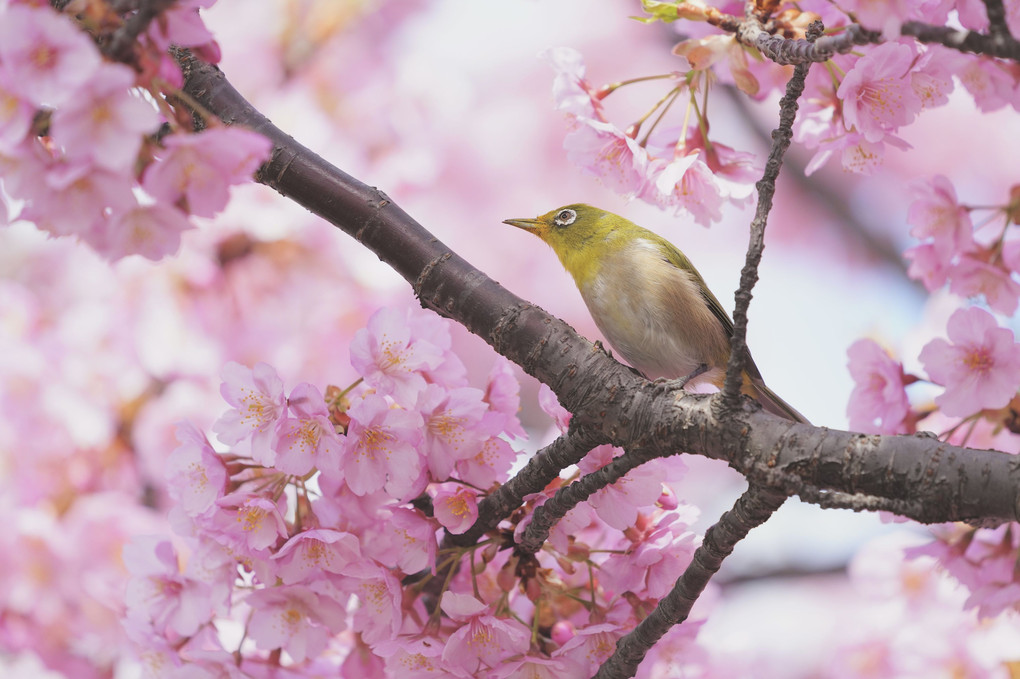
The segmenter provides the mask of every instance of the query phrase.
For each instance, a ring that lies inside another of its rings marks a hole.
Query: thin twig
[[[737,500],[732,509],[721,516],[718,522],[707,530],[703,543],[694,552],[691,563],[677,580],[671,592],[664,597],[652,612],[628,634],[620,639],[613,654],[600,668],[594,679],[623,679],[634,676],[638,666],[649,650],[671,627],[684,621],[711,578],[719,569],[724,559],[731,554],[736,544],[746,536],[751,529],[763,523],[783,504],[787,496],[776,490],[750,486]]]
[[[626,452],[623,456],[618,457],[599,469],[558,490],[553,497],[535,509],[530,523],[525,530],[517,546],[518,554],[532,554],[538,551],[547,538],[552,527],[571,509],[584,501],[594,493],[618,481],[634,468],[660,456],[654,449],[645,448]]]
[[[526,495],[540,491],[564,469],[580,461],[592,448],[606,442],[589,428],[572,426],[566,433],[538,452],[515,476],[479,502],[478,509],[479,517],[471,528],[463,534],[448,536],[454,545],[471,545],[515,510],[521,506]]]
[[[134,57],[134,51],[138,38],[155,18],[175,4],[177,0],[145,0],[140,3],[137,12],[131,15],[103,47],[104,54],[113,59],[122,62],[131,62]]]
[[[757,270],[764,250],[764,232],[772,205],[778,176],[782,165],[783,157],[792,140],[792,129],[798,107],[798,100],[803,92],[810,63],[797,64],[780,103],[779,126],[772,132],[772,145],[766,163],[762,179],[757,182],[758,201],[755,215],[751,223],[748,249],[737,292],[733,317],[734,329],[725,384],[718,400],[719,414],[737,411],[743,380],[745,354],[747,354],[746,337],[748,319],[747,314],[751,298],[751,291],[758,278]],[[809,40],[819,37],[823,29],[821,22],[814,22],[808,32]]]

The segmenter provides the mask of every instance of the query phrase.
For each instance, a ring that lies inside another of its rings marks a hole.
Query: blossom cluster
[[[722,218],[721,208],[727,201],[742,205],[750,196],[753,182],[761,172],[753,154],[736,151],[708,137],[708,123],[698,102],[698,88],[706,86],[708,61],[695,66],[681,55],[677,71],[661,77],[671,83],[671,93],[653,109],[652,114],[687,93],[689,124],[660,129],[653,122],[640,141],[641,123],[622,129],[607,118],[601,101],[620,85],[596,88],[585,78],[585,68],[581,54],[573,49],[563,47],[550,50],[545,54],[556,72],[553,91],[557,109],[567,114],[571,129],[563,143],[571,161],[619,193],[670,209],[689,214],[699,223],[707,226]]]
[[[598,88],[588,81],[580,52],[561,47],[545,53],[556,72],[553,89],[556,108],[566,113],[571,127],[563,143],[570,160],[620,194],[689,215],[705,227],[722,218],[721,210],[726,201],[739,206],[749,198],[760,172],[755,155],[732,149],[710,137],[707,113],[709,89],[714,80],[730,83],[749,96],[760,99],[780,88],[791,71],[761,57],[755,50],[709,25],[724,12],[743,15],[736,2],[647,2],[643,3],[653,20],[680,21],[686,38],[675,46],[676,64],[673,73],[642,77]],[[869,175],[881,165],[888,147],[907,150],[911,146],[897,135],[923,111],[947,104],[957,79],[972,96],[978,108],[986,113],[1007,106],[1020,110],[1020,71],[1000,59],[960,52],[940,45],[925,45],[898,33],[903,21],[916,19],[942,26],[953,12],[967,29],[984,30],[989,26],[983,3],[972,0],[904,0],[893,3],[860,2],[834,3],[810,0],[778,14],[771,22],[784,37],[803,38],[812,20],[821,19],[826,28],[834,31],[849,25],[853,17],[867,28],[883,30],[886,42],[835,56],[810,70],[795,127],[795,140],[816,152],[806,168],[809,175],[836,155],[845,170]],[[649,113],[630,125],[619,125],[609,120],[602,100],[625,84],[653,80],[666,81],[670,88]],[[663,124],[667,108],[687,99],[681,125]],[[1006,15],[1009,26],[1020,29],[1020,2],[1008,1]]]
[[[299,677],[328,671],[343,676],[590,677],[620,638],[670,589],[701,539],[688,528],[697,513],[677,501],[663,481],[673,477],[648,464],[569,512],[555,528],[546,549],[533,557],[514,551],[514,533],[527,527],[525,517],[567,480],[558,479],[476,544],[459,548],[441,537],[465,532],[478,517],[480,499],[505,482],[517,454],[507,440],[520,435],[518,384],[504,359],[495,364],[484,391],[468,385],[465,368],[452,350],[447,322],[430,312],[406,312],[385,308],[375,313],[351,343],[351,361],[361,378],[345,390],[300,383],[288,391],[276,370],[267,364],[224,366],[221,392],[231,408],[213,425],[221,450],[190,424],[182,424],[167,469],[169,491],[176,503],[170,518],[178,537],[138,538],[125,549],[124,560],[133,577],[128,584],[126,623],[152,676],[261,676],[282,665]],[[578,465],[583,473],[601,467],[621,451],[601,446]],[[544,405],[565,424],[569,416],[547,395]],[[696,625],[676,633],[693,639]]]
[[[219,48],[197,14],[213,0],[188,0],[170,4],[136,40],[131,63],[120,63],[102,54],[95,39],[111,40],[128,20],[114,13],[107,2],[72,2],[62,14],[47,5],[6,0],[0,4],[0,168],[6,213],[5,223],[15,219],[27,220],[54,236],[75,236],[112,261],[133,253],[155,260],[178,250],[181,231],[191,228],[190,217],[211,217],[227,206],[229,185],[246,182],[272,149],[267,139],[245,129],[211,125],[201,133],[192,134],[188,116],[174,109],[170,102],[183,83],[180,69],[167,50],[171,44],[193,48],[206,59],[218,60]]]
[[[990,309],[1008,315],[1015,313],[1020,297],[1018,241],[1010,236],[1017,219],[1017,202],[1020,191],[1014,187],[1007,203],[991,210],[1002,219],[988,219],[978,230],[971,221],[971,209],[959,203],[953,185],[942,175],[915,184],[915,199],[908,212],[908,220],[913,226],[911,233],[924,241],[904,252],[911,262],[910,275],[923,281],[930,292],[949,284],[949,291],[963,297],[981,297]],[[922,350],[919,357],[928,374],[929,381],[946,388],[934,401],[943,415],[967,418],[980,415],[1000,420],[1005,414],[992,412],[1008,407],[1020,388],[1020,349],[1011,330],[1000,326],[993,315],[978,306],[956,310],[947,321],[947,339],[934,338]],[[911,413],[904,387],[921,379],[904,373],[903,367],[871,340],[860,340],[849,349],[850,369],[856,383],[848,411],[851,427],[874,433],[902,433],[913,430],[920,413]]]
[[[856,384],[847,409],[852,429],[872,433],[901,434],[927,429],[945,429],[948,440],[963,445],[994,448],[1018,454],[1016,417],[1020,407],[1020,346],[1011,330],[1002,326],[990,312],[973,305],[955,310],[948,318],[945,338],[932,338],[918,354],[928,378],[906,373],[903,365],[872,339],[857,340],[848,350],[849,369]],[[993,209],[993,217],[977,229],[971,219],[972,208],[959,204],[954,187],[945,176],[937,176],[914,185],[915,199],[907,213],[913,235],[925,241],[907,250],[905,256],[912,261],[909,273],[932,291],[948,285],[949,291],[963,297],[981,297],[990,309],[1010,316],[1016,312],[1020,290],[1015,277],[1020,271],[1010,227],[1017,223],[1017,189],[1012,189],[1008,203]],[[910,554],[934,556],[971,593],[964,605],[990,617],[1020,605],[1020,577],[1013,567],[1020,556],[1018,524],[1008,524],[995,529],[976,529],[965,526],[936,527],[934,543],[912,550]],[[912,406],[905,387],[925,382],[945,387],[931,405]],[[993,440],[986,432],[1004,432]]]

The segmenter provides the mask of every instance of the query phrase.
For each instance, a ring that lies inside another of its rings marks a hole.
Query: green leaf
[[[653,23],[657,21],[668,23],[675,21],[680,18],[678,7],[685,0],[680,0],[677,2],[662,2],[658,0],[641,0],[642,8],[651,16],[645,17],[634,16],[629,18],[634,19],[643,23]]]

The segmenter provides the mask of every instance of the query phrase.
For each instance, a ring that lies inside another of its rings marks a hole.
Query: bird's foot
[[[686,376],[681,378],[675,378],[671,379],[661,378],[656,379],[654,383],[666,390],[673,389],[684,389],[689,382],[707,372],[709,368],[707,364],[702,363],[696,369]]]

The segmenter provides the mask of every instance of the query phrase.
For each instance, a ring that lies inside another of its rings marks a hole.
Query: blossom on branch
[[[1020,387],[1020,346],[1014,340],[1013,331],[998,326],[993,316],[984,310],[974,307],[955,311],[947,322],[948,341],[940,338],[932,340],[921,350],[920,359],[933,382],[946,386],[945,392],[934,400],[946,415],[966,417],[985,409],[1002,408],[1010,402]]]

